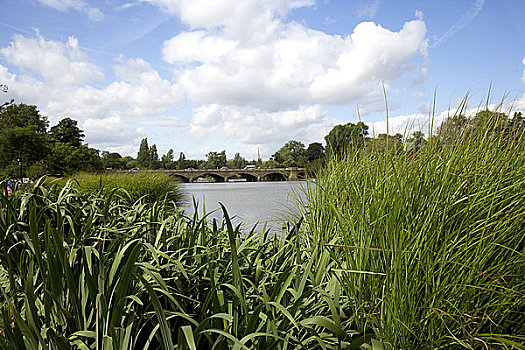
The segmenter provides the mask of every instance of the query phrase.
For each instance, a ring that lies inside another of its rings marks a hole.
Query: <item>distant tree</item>
[[[48,151],[48,145],[49,143],[46,131],[48,124],[46,117],[41,116],[36,106],[9,103],[0,108],[0,168],[2,168],[5,176],[24,176],[29,166],[44,159]]]
[[[274,159],[270,159],[267,161],[263,162],[262,167],[265,168],[277,168],[279,167],[279,163],[275,160]]]
[[[321,143],[317,142],[313,142],[315,143],[310,143],[306,151],[306,160],[307,162],[311,162],[324,157],[325,155],[324,151],[324,147]]]
[[[247,162],[245,158],[240,155],[240,153],[236,153],[233,159],[233,168],[240,169],[244,168],[246,166]]]
[[[127,160],[124,159],[119,153],[113,152],[102,152],[102,159],[103,167],[106,169],[110,168],[111,169],[124,169],[126,168]]]
[[[145,168],[149,166],[150,160],[150,150],[148,144],[147,138],[143,138],[141,142],[137,156],[136,161],[138,166],[141,167]]]
[[[222,167],[226,165],[226,154],[224,149],[223,151],[219,152],[210,152],[206,154],[207,160],[205,164],[207,167],[213,169]]]
[[[424,133],[420,131],[417,131],[413,132],[412,137],[411,137],[406,140],[407,142],[407,148],[411,149],[412,150],[418,150],[422,147],[426,145],[426,141]]]
[[[184,153],[182,152],[180,152],[179,159],[177,161],[177,169],[185,169],[187,167],[186,164],[186,157]]]
[[[46,173],[57,175],[69,175],[75,172],[82,171],[90,171],[88,172],[98,171],[103,169],[103,162],[100,158],[98,151],[85,145],[78,146],[74,146],[69,143],[53,142],[45,161],[46,167]],[[31,174],[34,176],[38,176],[43,174]]]
[[[166,154],[162,156],[161,161],[162,167],[165,169],[173,169],[175,168],[174,155],[173,156],[174,152],[173,149],[170,149]]]
[[[153,144],[149,150],[149,161],[148,168],[153,169],[158,169],[160,166],[160,162],[157,150],[156,144]]]
[[[50,133],[51,137],[57,141],[64,143],[68,143],[73,146],[77,147],[81,145],[83,140],[85,136],[82,131],[78,126],[77,121],[67,117],[58,122],[57,125],[50,128]]]
[[[333,156],[341,156],[346,152],[353,149],[354,150],[364,147],[366,138],[368,134],[368,126],[361,121],[356,124],[350,123],[343,125],[335,125],[326,137],[325,135],[326,147],[326,154]]]
[[[403,141],[403,135],[399,133],[392,136],[385,133],[378,134],[376,138],[368,140],[367,145],[370,150],[374,152],[385,153],[388,149],[391,154],[399,154],[405,149],[405,145]],[[413,144],[412,139],[408,139],[407,141],[409,144]]]
[[[303,143],[295,140],[290,140],[271,157],[282,166],[285,167],[296,167],[294,166],[302,167],[306,162],[306,152],[305,147]]]
[[[456,114],[458,115],[449,116],[442,122],[437,130],[437,136],[441,139],[450,139],[458,137],[465,132],[467,126],[469,121],[468,118],[461,114]]]

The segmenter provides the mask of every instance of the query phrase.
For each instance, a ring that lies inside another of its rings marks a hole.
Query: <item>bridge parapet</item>
[[[287,181],[296,181],[305,177],[305,168],[264,168],[262,169],[195,169],[173,170],[141,170],[156,173],[165,173],[172,176],[178,176],[188,182],[193,182],[198,178],[204,176],[211,176],[218,182],[225,182],[229,179],[235,176],[239,176],[247,179],[247,181],[264,181],[262,180],[270,175],[280,176]]]

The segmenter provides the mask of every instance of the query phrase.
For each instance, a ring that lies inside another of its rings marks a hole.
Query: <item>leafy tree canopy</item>
[[[210,152],[206,155],[207,159],[206,166],[212,169],[218,168],[222,167],[226,165],[226,155],[225,150],[220,151],[222,152]]]
[[[301,167],[305,165],[306,159],[306,150],[304,145],[302,142],[294,140],[290,140],[271,157],[282,166],[287,167],[292,167],[297,166]]]
[[[368,126],[361,121],[356,124],[350,123],[343,125],[336,125],[325,138],[326,144],[326,153],[335,156],[340,156],[351,149],[361,149],[365,144],[365,139],[368,135]]]
[[[84,138],[83,130],[80,129],[76,120],[66,117],[60,121],[54,126],[50,128],[50,134],[55,140],[63,143],[67,143],[73,146],[78,147],[81,145]]]

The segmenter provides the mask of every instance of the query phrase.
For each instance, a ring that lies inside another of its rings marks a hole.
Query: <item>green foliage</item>
[[[170,149],[166,154],[162,156],[161,163],[161,164],[164,169],[175,169],[176,165],[174,161],[174,157],[173,153],[174,153],[173,149]]]
[[[342,160],[330,162],[318,179],[319,186],[310,196],[310,211],[305,220],[306,228],[313,239],[325,244],[337,266],[330,271],[340,282],[345,294],[353,297],[348,312],[353,315],[357,329],[363,333],[372,331],[386,349],[433,349],[456,348],[525,349],[525,235],[525,136],[520,129],[501,128],[502,116],[492,112],[474,128],[465,127],[468,121],[459,110],[455,117],[445,123],[440,135],[431,139],[417,153],[393,151],[389,146],[384,152],[378,147],[346,154]]]
[[[186,218],[172,212],[172,205],[164,201],[148,204],[141,201],[130,204],[124,191],[114,190],[105,194],[81,191],[70,181],[63,187],[46,187],[40,180],[31,191],[10,196],[1,195],[0,221],[2,238],[0,242],[0,328],[0,345],[23,349],[108,348],[129,349],[161,348],[168,349],[326,349],[358,348],[366,339],[353,329],[353,321],[346,311],[350,304],[335,277],[326,272],[334,266],[327,251],[300,234],[300,224],[290,226],[278,236],[245,232],[233,226],[225,209],[223,222],[209,222],[198,217]]]
[[[147,138],[143,138],[141,142],[137,156],[136,161],[138,166],[142,168],[145,168],[149,166],[150,158],[150,152],[148,144]]]
[[[68,175],[80,171],[89,171],[93,172],[100,171],[103,169],[101,161],[97,150],[89,147],[85,145],[75,146],[69,143],[53,142],[49,148],[49,153],[45,160],[46,165],[44,173],[37,174],[33,174],[34,178],[45,174],[62,175]]]
[[[247,164],[248,163],[245,158],[240,155],[240,153],[236,153],[233,159],[233,162],[231,167],[235,169],[243,169]]]
[[[356,124],[350,123],[343,125],[336,125],[325,138],[326,144],[326,152],[328,156],[335,157],[343,156],[348,152],[357,150],[363,148],[365,144],[365,139],[368,134],[368,126],[361,121]]]
[[[306,150],[306,162],[313,162],[324,157],[325,156],[324,147],[321,143],[317,142],[313,142],[315,143],[310,143],[307,149]]]
[[[9,104],[0,108],[0,168],[3,169],[4,176],[18,177],[25,174],[28,167],[44,158],[47,152],[47,140],[46,129],[48,124],[46,118],[41,116],[35,106],[31,106],[23,104]]]
[[[75,147],[80,147],[85,136],[82,131],[78,126],[78,122],[70,118],[64,118],[56,125],[50,128],[50,134],[52,138],[59,142],[69,144]]]
[[[163,173],[135,172],[121,172],[117,173],[98,174],[86,173],[79,173],[60,181],[64,186],[67,181],[71,180],[78,190],[86,190],[93,193],[101,192],[104,193],[110,193],[116,189],[120,189],[126,192],[126,195],[130,202],[137,202],[140,198],[143,202],[154,203],[158,200],[166,199],[171,202],[179,203],[182,199],[182,194],[176,181],[168,175]]]
[[[102,158],[101,156],[102,165],[104,169],[125,169],[129,167],[126,165],[130,161],[125,158],[124,158],[118,153],[114,152],[110,152],[104,151],[106,152],[102,152]],[[133,168],[134,167],[130,167],[129,168]]]
[[[290,140],[271,157],[283,167],[303,167],[306,162],[306,152],[305,147],[303,143],[295,140]]]
[[[149,151],[150,155],[148,168],[153,169],[158,169],[160,166],[160,162],[157,149],[156,144],[153,144],[150,149]]]
[[[221,168],[222,167],[226,165],[226,154],[224,149],[223,151],[219,152],[217,152],[213,151],[206,154],[207,160],[205,164],[205,166],[211,169]]]

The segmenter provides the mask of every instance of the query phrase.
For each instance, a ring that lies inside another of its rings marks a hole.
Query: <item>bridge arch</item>
[[[261,177],[260,181],[286,181],[288,180],[288,176],[287,175],[280,172],[270,172]]]
[[[247,182],[257,182],[259,180],[258,177],[253,175],[249,173],[243,172],[239,172],[237,175],[244,179],[246,179]]]
[[[197,177],[196,177],[191,181],[193,182],[199,177],[205,176],[209,176],[213,178],[215,181],[216,182],[224,182],[226,181],[226,177],[223,176],[213,172],[205,172],[203,173]]]
[[[188,177],[184,176],[180,174],[170,174],[171,177],[173,177],[177,178],[181,180],[181,182],[186,183],[192,182],[191,181],[192,179]]]

